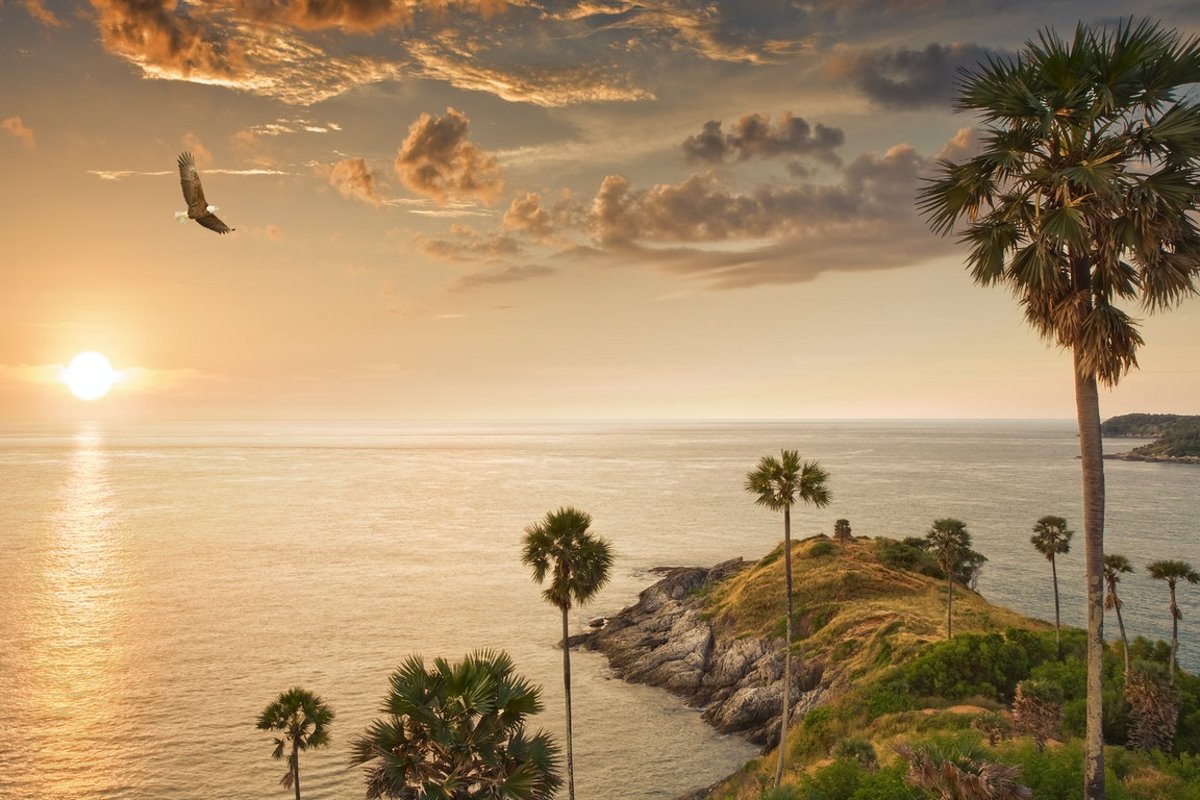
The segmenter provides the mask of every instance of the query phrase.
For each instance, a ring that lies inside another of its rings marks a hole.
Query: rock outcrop
[[[613,671],[621,679],[665,688],[695,707],[704,708],[703,718],[721,732],[738,734],[752,743],[768,747],[777,741],[782,690],[783,656],[781,638],[734,638],[722,635],[705,613],[703,594],[706,588],[748,566],[739,558],[710,568],[674,568],[666,570],[662,579],[642,592],[636,604],[607,619],[600,629],[571,637],[570,642],[605,654]],[[823,665],[803,662],[794,657],[791,720],[795,721],[820,702]]]

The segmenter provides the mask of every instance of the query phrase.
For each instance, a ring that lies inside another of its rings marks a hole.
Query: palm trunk
[[[793,589],[792,582],[790,532],[790,506],[784,506],[785,531],[784,554],[786,593],[785,644],[782,703],[777,767],[774,782],[776,788],[781,785],[785,760],[787,735],[790,712],[790,696],[792,648]]]
[[[1060,660],[1062,656],[1060,634],[1060,604],[1057,584],[1056,561],[1052,553],[1050,560],[1052,567],[1052,578],[1054,595],[1055,607],[1056,645],[1056,654]]]
[[[301,800],[299,771],[298,764],[298,742],[293,738],[293,749],[291,759],[291,765],[293,776],[293,780],[295,792],[295,800]]]
[[[1128,642],[1122,618],[1120,601],[1116,600],[1114,604],[1120,633],[1123,644],[1124,664],[1124,672],[1127,678],[1130,668],[1130,658]]]
[[[564,687],[566,711],[566,755],[568,790],[568,800],[574,800],[573,750],[572,733],[571,690],[571,676],[568,640],[568,608],[562,607],[562,639],[563,661]]]
[[[1170,609],[1172,617],[1172,640],[1169,667],[1170,683],[1175,684],[1175,673],[1177,669],[1176,658],[1178,634],[1178,623],[1181,613],[1176,603],[1175,584],[1172,580],[1168,582],[1170,594]]]
[[[1105,494],[1098,392],[1095,373],[1082,374],[1080,354],[1076,348],[1074,361],[1077,419],[1080,439],[1084,524],[1087,619],[1087,680],[1084,791],[1084,800],[1105,800],[1102,682],[1103,632],[1103,535],[1105,504]]]

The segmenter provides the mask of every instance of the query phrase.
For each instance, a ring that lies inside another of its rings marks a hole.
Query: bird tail
[[[176,221],[181,224],[185,224],[188,220],[188,211],[175,211],[174,214]]]

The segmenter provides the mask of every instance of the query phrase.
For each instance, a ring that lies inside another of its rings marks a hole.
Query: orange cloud
[[[52,12],[45,8],[43,0],[23,0],[23,5],[28,13],[34,18],[43,24],[49,27],[58,27],[63,24]]]
[[[0,121],[0,128],[6,131],[21,141],[26,147],[31,148],[35,147],[35,139],[33,131],[25,125],[20,116],[13,116]]]
[[[445,116],[423,114],[410,126],[408,135],[400,147],[394,163],[396,173],[405,186],[419,194],[430,197],[441,203],[451,198],[467,198],[490,202],[499,197],[503,189],[503,178],[495,158],[468,140],[469,121],[466,115],[448,107]]]
[[[363,158],[346,158],[329,167],[320,166],[319,170],[323,175],[327,169],[329,184],[337,189],[342,196],[380,207],[385,202],[378,189],[377,175],[368,168]]]

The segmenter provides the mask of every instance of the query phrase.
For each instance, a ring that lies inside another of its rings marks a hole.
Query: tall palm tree
[[[1039,519],[1033,529],[1034,533],[1030,540],[1035,549],[1051,563],[1055,610],[1056,650],[1061,658],[1060,623],[1060,607],[1056,566],[1056,555],[1069,553],[1070,542],[1074,532],[1067,528],[1067,521],[1061,516],[1047,515]]]
[[[778,755],[774,786],[781,786],[785,754],[790,701],[792,648],[793,596],[790,526],[790,510],[797,500],[819,507],[827,506],[832,498],[826,486],[828,475],[817,462],[801,461],[796,450],[781,450],[780,459],[763,455],[755,469],[747,474],[745,490],[755,496],[755,503],[784,514],[784,553],[786,592],[785,649],[782,701]]]
[[[952,615],[953,581],[955,573],[961,561],[970,551],[971,539],[964,522],[954,518],[943,518],[935,521],[926,536],[930,549],[936,556],[939,566],[945,571],[947,578],[947,639],[952,638]]]
[[[279,782],[285,788],[294,788],[296,800],[301,798],[299,767],[299,752],[328,745],[330,725],[335,713],[316,695],[297,686],[282,693],[264,709],[257,722],[257,729],[278,732],[272,757],[277,760],[283,758],[286,747],[290,744],[291,750],[288,756],[288,769]]]
[[[609,541],[587,533],[593,518],[585,512],[569,507],[548,512],[544,520],[527,527],[522,561],[533,569],[533,579],[541,585],[550,576],[550,583],[543,593],[544,598],[561,610],[563,665],[566,717],[567,781],[569,800],[574,800],[571,683],[568,613],[574,604],[586,604],[608,582],[613,558]]]
[[[1117,586],[1120,581],[1120,575],[1134,572],[1133,567],[1125,556],[1117,554],[1106,554],[1103,561],[1104,577],[1107,589],[1105,600],[1105,610],[1115,610],[1120,634],[1123,643],[1124,663],[1124,672],[1127,677],[1130,672],[1130,661],[1129,646],[1121,612],[1122,602],[1117,593]]]
[[[1137,349],[1143,342],[1134,320],[1113,301],[1138,302],[1148,312],[1168,309],[1193,292],[1200,265],[1200,233],[1192,216],[1200,200],[1200,108],[1186,91],[1200,79],[1200,42],[1145,20],[1096,29],[1080,25],[1069,41],[1046,29],[1012,58],[994,57],[974,69],[961,71],[956,106],[982,117],[982,152],[960,163],[942,160],[937,175],[919,190],[918,206],[936,233],[950,234],[962,220],[961,241],[969,247],[968,263],[975,282],[985,285],[1007,284],[1024,308],[1027,321],[1042,337],[1072,352],[1081,456],[1088,621],[1085,799],[1104,798],[1102,714],[1104,476],[1101,444],[1098,384],[1115,385],[1136,362]]]
[[[1200,574],[1187,563],[1179,560],[1159,560],[1146,565],[1152,578],[1166,581],[1170,595],[1170,610],[1172,618],[1172,637],[1169,669],[1171,682],[1174,683],[1174,678],[1177,667],[1176,658],[1178,635],[1178,622],[1183,617],[1176,601],[1176,588],[1178,581],[1183,580],[1191,584],[1200,583]]]
[[[353,741],[351,763],[366,766],[367,799],[398,798],[405,800],[551,800],[562,781],[557,774],[558,748],[547,733],[527,734],[526,717],[541,711],[540,690],[516,673],[511,658],[504,652],[478,651],[453,664],[439,657],[429,668],[420,656],[409,656],[390,677],[391,687],[382,709],[386,716],[373,722],[365,734]]]

